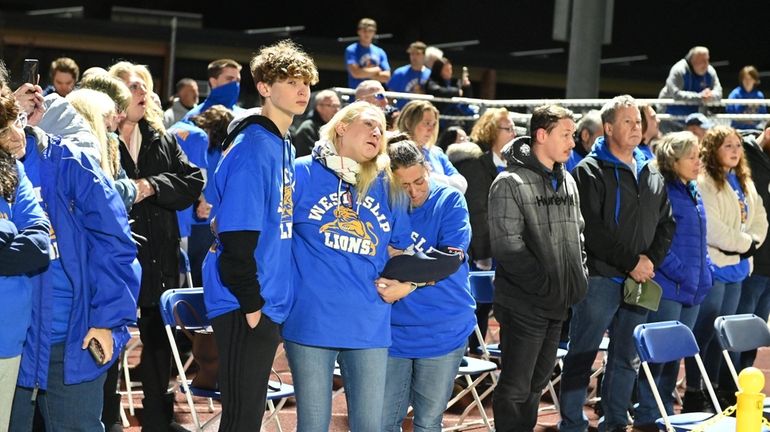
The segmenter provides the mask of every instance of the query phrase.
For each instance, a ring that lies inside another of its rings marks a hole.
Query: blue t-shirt
[[[393,305],[391,320],[392,344],[389,350],[389,356],[407,358],[425,358],[442,356],[464,345],[476,325],[475,302],[470,291],[468,263],[463,263],[457,272],[433,285],[419,288]],[[422,206],[411,210],[409,217],[412,229],[412,238],[415,249],[427,253],[436,248],[453,247],[467,252],[471,237],[471,230],[467,205],[463,195],[454,188],[431,181],[428,199]]]
[[[715,279],[725,283],[730,283],[741,282],[749,275],[750,267],[748,259],[741,259],[737,264],[729,265],[722,267],[715,266],[715,270],[713,275]],[[742,189],[739,181],[734,172],[730,172],[727,177],[727,181],[738,197],[741,208],[741,223],[745,225],[749,209],[745,194]]]
[[[0,296],[3,302],[3,312],[0,316],[0,326],[3,330],[0,334],[0,358],[8,358],[17,356],[21,353],[27,330],[31,321],[32,299],[32,287],[30,279],[26,274],[7,276],[0,276]],[[17,160],[16,164],[19,181],[16,188],[14,204],[9,203],[4,199],[0,197],[0,219],[7,220],[14,225],[17,233],[32,225],[37,224],[46,217],[39,204],[31,182],[27,177],[23,165]]]
[[[258,244],[254,252],[261,295],[265,302],[261,311],[277,324],[283,322],[290,308],[292,297],[290,270],[293,207],[292,200],[294,151],[289,142],[259,124],[249,126],[238,136],[223,154],[214,174],[208,177],[213,194],[217,233],[236,231],[260,231]],[[210,319],[240,308],[239,302],[219,278],[218,263],[223,248],[219,244],[216,249],[208,252],[203,265],[204,295],[208,315]]]
[[[421,71],[417,71],[412,68],[411,65],[406,65],[396,69],[392,74],[387,86],[388,86],[388,90],[398,92],[406,92],[410,93],[415,91],[416,86],[424,87],[430,76],[431,70],[424,66],[423,66]],[[399,99],[396,103],[396,107],[400,110],[409,100],[405,99]]]
[[[431,146],[429,149],[425,147],[422,148],[423,153],[431,168],[432,172],[443,174],[449,176],[460,173],[457,170],[449,160],[445,153],[437,146]]]
[[[384,71],[389,71],[390,69],[386,52],[381,48],[371,43],[368,47],[364,47],[357,42],[349,45],[345,51],[345,61],[346,65],[352,64],[356,64],[363,68],[375,66],[379,66]],[[354,78],[348,72],[348,87],[354,89],[364,80]]]
[[[767,107],[763,105],[748,105],[728,104],[726,107],[726,112],[733,114],[763,114],[767,113]],[[741,85],[732,90],[727,99],[764,99],[765,97],[762,91],[755,88],[751,92],[747,92]],[[733,120],[731,123],[732,127],[739,129],[762,129],[762,122],[757,120],[743,121]]]
[[[361,200],[353,186],[340,180],[335,174],[310,156],[298,158],[295,165],[296,171],[294,234],[292,249],[294,286],[295,295],[293,307],[283,326],[283,338],[299,344],[324,347],[362,349],[387,347],[391,344],[390,325],[391,306],[379,297],[374,281],[378,278],[388,259],[387,245],[404,250],[412,244],[406,206],[392,207],[389,202],[389,185],[382,176],[378,177]]]

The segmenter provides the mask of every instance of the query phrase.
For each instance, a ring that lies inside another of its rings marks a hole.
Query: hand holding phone
[[[88,348],[90,353],[98,365],[101,366],[106,363],[106,357],[103,348],[99,342],[96,338],[91,338],[88,344]]]
[[[25,59],[22,72],[22,77],[25,83],[29,83],[33,85],[37,85],[39,81],[39,59]]]
[[[97,365],[101,367],[109,363],[113,356],[113,343],[112,330],[105,328],[91,328],[84,338],[81,348],[84,349],[88,349]]]

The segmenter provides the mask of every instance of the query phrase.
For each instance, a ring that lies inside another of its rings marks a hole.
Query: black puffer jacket
[[[545,168],[534,154],[529,136],[517,138],[502,151],[509,167],[496,178],[489,193],[489,224],[493,255],[497,262],[495,277],[495,304],[511,310],[524,312],[555,320],[565,320],[570,307],[584,298],[587,287],[587,272],[582,232],[584,225],[580,210],[580,197],[574,180],[561,164],[555,164],[552,171]]]
[[[132,232],[147,239],[139,241],[138,258],[142,268],[142,278],[138,305],[142,307],[157,305],[162,292],[178,286],[179,274],[179,255],[180,239],[176,211],[186,209],[199,198],[204,182],[201,171],[188,160],[171,133],[159,134],[143,118],[138,125],[143,138],[136,164],[135,164],[124,143],[120,145],[121,164],[130,179],[146,178],[157,193],[134,205],[129,215]]]

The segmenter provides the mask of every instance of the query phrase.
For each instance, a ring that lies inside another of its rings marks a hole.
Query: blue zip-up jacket
[[[50,225],[34,194],[33,188],[20,162],[15,161],[18,179],[13,204],[0,197],[0,298],[4,302],[0,319],[0,358],[11,358],[21,354],[25,336],[31,320],[32,294],[32,286],[29,274],[47,266],[49,261],[49,237]]]
[[[599,137],[594,144],[592,150],[575,168],[572,173],[576,180],[580,196],[581,210],[585,223],[585,243],[589,275],[607,277],[622,281],[638,262],[640,253],[646,255],[653,263],[656,269],[660,266],[669,248],[675,227],[664,179],[660,172],[649,164],[639,149],[634,149],[633,156],[636,162],[638,181],[629,166],[617,159],[610,151],[604,137]]]
[[[712,264],[708,253],[706,235],[707,228],[705,211],[701,197],[696,188],[696,182],[691,182],[687,185],[680,180],[668,181],[666,185],[676,227],[670,248],[653,279],[663,288],[663,299],[673,300],[688,306],[700,304],[712,287]]]
[[[141,269],[136,258],[137,251],[130,234],[125,206],[107,178],[101,172],[97,164],[77,148],[61,144],[58,137],[48,135],[40,130],[28,128],[26,154],[24,162],[27,173],[34,187],[40,190],[41,204],[48,215],[55,235],[56,249],[52,247],[61,259],[63,269],[73,288],[73,301],[65,344],[64,365],[64,382],[69,385],[93,380],[102,375],[116,359],[129,338],[126,325],[135,321]],[[35,276],[31,326],[27,334],[17,384],[23,387],[46,389],[50,355],[53,288],[50,271],[46,271]],[[83,340],[90,328],[112,328],[114,348],[112,360],[106,365],[99,367],[88,351],[81,348]]]

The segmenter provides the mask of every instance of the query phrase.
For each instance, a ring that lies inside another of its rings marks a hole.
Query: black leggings
[[[275,354],[280,341],[279,326],[263,314],[257,326],[253,329],[248,326],[244,314],[238,309],[215,318],[211,320],[219,352],[219,386],[223,411],[219,431],[224,432],[251,432],[260,430],[266,402],[267,386]]]

